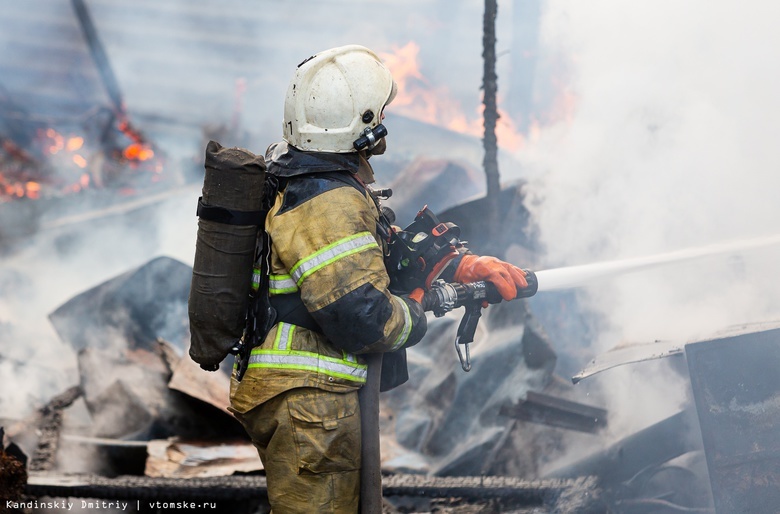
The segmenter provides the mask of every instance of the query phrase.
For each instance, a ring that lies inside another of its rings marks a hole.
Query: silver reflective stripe
[[[349,255],[359,252],[372,247],[379,247],[371,233],[366,231],[342,239],[331,244],[298,262],[291,271],[291,275],[298,287],[306,277],[323,267]]]
[[[292,339],[295,327],[296,326],[288,323],[280,322],[277,327],[277,331],[273,347],[275,349],[282,350],[286,350],[290,347],[290,343]]]
[[[269,275],[269,292],[272,294],[282,294],[294,292],[298,290],[298,288],[295,282],[290,275]]]
[[[392,346],[390,351],[394,351],[402,347],[406,343],[412,328],[412,321],[408,306],[405,301],[401,300],[400,298],[394,297],[395,300],[402,305],[403,311],[403,316],[404,324],[402,332]]]
[[[249,361],[249,368],[269,368],[313,371],[330,376],[358,382],[365,382],[367,375],[367,366],[348,362],[333,358],[326,357],[310,352],[267,350],[254,349],[251,354]]]
[[[252,284],[252,288],[254,291],[258,291],[260,284],[262,276],[262,271],[259,267],[254,267],[253,269]]]

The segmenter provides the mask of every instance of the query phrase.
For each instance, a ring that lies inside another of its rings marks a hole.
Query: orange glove
[[[436,305],[436,295],[428,293],[422,288],[416,288],[406,296],[410,299],[414,301],[422,306],[423,311],[429,311],[433,310]]]
[[[468,254],[463,256],[454,276],[455,281],[459,283],[468,283],[478,281],[488,281],[494,285],[504,300],[508,301],[517,298],[517,289],[528,287],[524,270],[491,256],[480,256]]]
[[[408,297],[413,300],[422,305],[425,292],[424,289],[420,288],[416,288],[410,293],[409,293]]]

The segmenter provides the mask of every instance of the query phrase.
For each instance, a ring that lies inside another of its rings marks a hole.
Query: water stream
[[[739,253],[780,243],[780,235],[772,235],[763,237],[739,240],[685,249],[643,257],[609,261],[544,270],[535,272],[539,283],[538,292],[551,291],[579,287],[603,278],[629,273],[721,254]]]

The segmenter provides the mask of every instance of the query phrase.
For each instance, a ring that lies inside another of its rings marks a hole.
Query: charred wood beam
[[[607,425],[607,410],[582,404],[534,392],[529,390],[525,399],[513,405],[506,405],[501,408],[500,413],[506,416],[525,421],[578,431],[594,433]]]
[[[466,498],[471,500],[510,499],[516,501],[516,505],[531,506],[555,506],[554,512],[562,513],[573,513],[602,512],[594,509],[599,501],[600,496],[594,477],[581,477],[569,480],[526,480],[513,477],[490,476],[476,477],[424,477],[416,475],[395,475],[384,479],[383,485],[384,496],[418,496],[430,498]],[[565,506],[559,501],[563,498],[567,498]],[[574,500],[575,496],[583,501]]]
[[[99,38],[97,31],[88,8],[84,0],[72,0],[73,8],[78,20],[91,54],[104,85],[118,117],[124,117],[125,110],[119,85],[110,63],[108,56],[102,43]]]
[[[98,36],[93,20],[84,0],[71,0],[72,4],[93,59],[111,102],[117,119],[119,123],[119,129],[135,142],[143,144],[147,143],[146,139],[129,121],[119,85],[110,63],[108,56],[102,43]],[[110,139],[109,130],[102,135],[104,144]]]
[[[123,476],[112,478],[94,475],[62,475],[46,473],[32,473],[28,480],[26,493],[33,496],[112,499],[117,500],[149,500],[172,501],[179,500],[240,501],[257,499],[267,495],[266,477],[261,475],[242,475],[180,479],[137,476]],[[602,512],[594,509],[600,501],[600,492],[593,477],[580,477],[573,479],[526,480],[513,477],[428,477],[417,475],[394,475],[383,477],[383,496],[410,496],[432,498],[464,498],[472,501],[492,499],[511,499],[529,506],[541,506],[554,507],[559,514],[573,513]]]
[[[80,386],[74,386],[54,398],[46,405],[39,410],[40,420],[38,427],[40,434],[37,446],[29,466],[30,471],[44,471],[50,469],[55,462],[60,436],[60,431],[62,424],[62,410],[68,407],[83,394]]]
[[[77,498],[91,498],[113,500],[150,500],[171,501],[184,500],[237,501],[254,499],[268,495],[265,476],[253,475],[179,479],[175,478],[156,478],[133,475],[125,475],[113,478],[95,475],[80,475],[45,473],[31,473],[28,479],[26,491],[28,495],[38,497],[43,496]]]
[[[488,201],[488,225],[489,239],[491,243],[498,232],[499,219],[498,200],[500,188],[496,126],[499,115],[497,109],[497,86],[495,37],[495,22],[497,14],[497,0],[485,0],[485,8],[483,22],[483,50],[484,68],[483,72],[484,110],[484,146],[485,152],[483,163],[486,176],[486,197]]]

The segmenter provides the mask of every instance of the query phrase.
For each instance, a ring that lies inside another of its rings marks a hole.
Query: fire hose
[[[440,317],[459,307],[465,307],[465,313],[458,328],[455,343],[456,350],[463,370],[468,372],[471,368],[469,345],[473,340],[483,306],[499,303],[504,300],[492,283],[484,281],[463,284],[457,283],[448,283],[441,279],[433,282],[423,296],[422,305],[424,310],[433,312],[434,316]],[[367,383],[361,388],[359,394],[361,411],[362,455],[360,500],[362,513],[380,513],[382,509],[382,486],[380,458],[379,417],[379,373],[381,368],[382,354],[369,354]],[[523,270],[526,274],[527,287],[517,290],[516,299],[533,296],[538,290],[537,276],[531,270]]]

